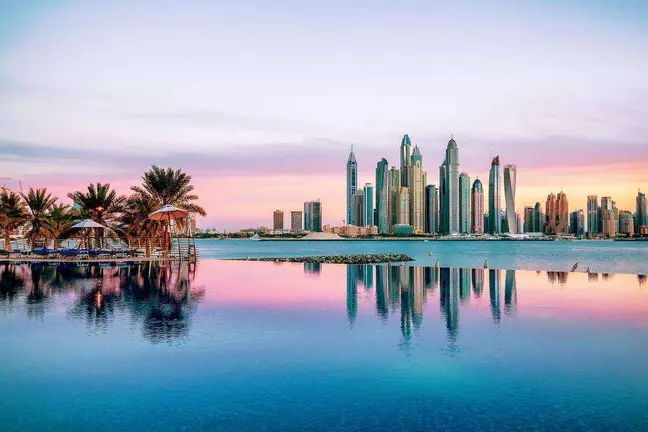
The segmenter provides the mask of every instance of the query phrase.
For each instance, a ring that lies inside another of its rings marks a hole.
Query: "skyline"
[[[0,18],[0,176],[22,180],[25,186],[46,187],[60,197],[91,182],[108,182],[123,194],[151,164],[180,168],[192,175],[207,216],[198,225],[228,230],[268,224],[273,209],[299,210],[307,200],[322,199],[324,224],[338,224],[345,216],[344,176],[340,169],[352,144],[358,159],[358,186],[375,180],[375,163],[385,156],[389,165],[400,166],[396,146],[406,132],[419,147],[429,176],[440,162],[451,133],[461,147],[461,169],[487,185],[491,158],[499,154],[503,165],[518,165],[515,206],[518,213],[562,189],[569,197],[570,209],[586,209],[587,195],[611,196],[620,208],[633,210],[637,189],[648,190],[647,100],[648,31],[640,25],[648,19],[648,7],[638,2],[570,2],[563,5],[503,2],[478,2],[459,5],[337,3],[300,5],[289,2],[273,4],[167,5],[73,2],[2,2]],[[393,32],[394,22],[408,22]]]

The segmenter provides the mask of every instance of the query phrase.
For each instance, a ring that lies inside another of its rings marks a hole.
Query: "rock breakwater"
[[[367,264],[380,263],[397,262],[414,261],[413,257],[403,254],[399,254],[381,253],[379,254],[361,254],[339,255],[314,256],[296,257],[253,257],[239,258],[235,260],[281,262],[317,263],[350,264]]]

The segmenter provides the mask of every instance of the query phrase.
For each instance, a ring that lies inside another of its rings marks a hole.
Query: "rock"
[[[347,264],[369,264],[380,263],[397,262],[414,261],[413,257],[403,254],[388,254],[383,253],[379,254],[363,254],[341,255],[316,256],[298,257],[259,257],[253,258],[249,257],[236,259],[234,260],[261,261],[288,262],[313,263],[324,263]]]

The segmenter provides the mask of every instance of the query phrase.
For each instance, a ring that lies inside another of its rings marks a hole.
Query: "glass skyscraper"
[[[425,232],[427,233],[434,234],[438,233],[438,223],[439,217],[438,212],[439,202],[438,195],[438,191],[435,185],[426,185],[426,200],[425,198],[426,205],[426,215]]]
[[[389,233],[389,176],[388,161],[383,158],[377,164],[375,185],[376,217],[375,224],[377,225],[379,233]]]
[[[471,229],[471,181],[470,177],[466,172],[462,172],[459,177],[459,233],[470,233]]]
[[[501,177],[499,156],[496,156],[492,161],[489,177],[489,206],[488,210],[489,218],[489,223],[488,232],[492,234],[500,234],[502,231],[500,214],[501,212]]]
[[[599,214],[598,197],[595,195],[591,195],[587,197],[587,232],[591,235],[600,233],[599,220]]]
[[[400,149],[400,165],[401,183],[401,187],[410,187],[409,180],[409,168],[411,165],[411,141],[408,135],[406,133],[402,139]]]
[[[365,226],[370,226],[375,225],[374,220],[374,186],[370,183],[366,183],[364,187],[363,215],[363,221]]]
[[[506,208],[505,211],[508,228],[508,232],[514,234],[518,232],[515,204],[516,184],[516,172],[517,170],[515,165],[506,165],[504,168],[504,188]]]
[[[460,216],[459,213],[459,159],[458,148],[455,140],[451,138],[446,149],[446,156],[444,161],[440,168],[440,198],[442,201],[440,205],[442,214],[440,223],[443,227],[443,234],[454,234],[459,233]]]
[[[346,201],[347,207],[346,224],[354,224],[355,219],[354,210],[354,206],[355,202],[354,197],[358,187],[357,180],[357,164],[353,149],[352,145],[346,167]]]
[[[484,207],[483,186],[480,180],[476,179],[473,184],[472,188],[471,201],[472,212],[471,213],[471,232],[478,234],[484,234]]]

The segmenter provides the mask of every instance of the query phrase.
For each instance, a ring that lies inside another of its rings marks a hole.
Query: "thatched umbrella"
[[[188,215],[188,211],[179,208],[171,205],[166,205],[152,213],[148,217],[152,220],[163,221],[167,222],[165,229],[164,247],[166,251],[170,250],[170,243],[169,239],[170,231],[170,225],[171,219],[177,220],[184,218]]]
[[[86,219],[81,221],[69,228],[69,230],[76,230],[74,229],[83,230],[88,230],[88,234],[91,230],[97,229],[100,229],[104,230],[109,228],[96,222],[90,219]],[[89,246],[89,241],[88,243],[88,248]]]

